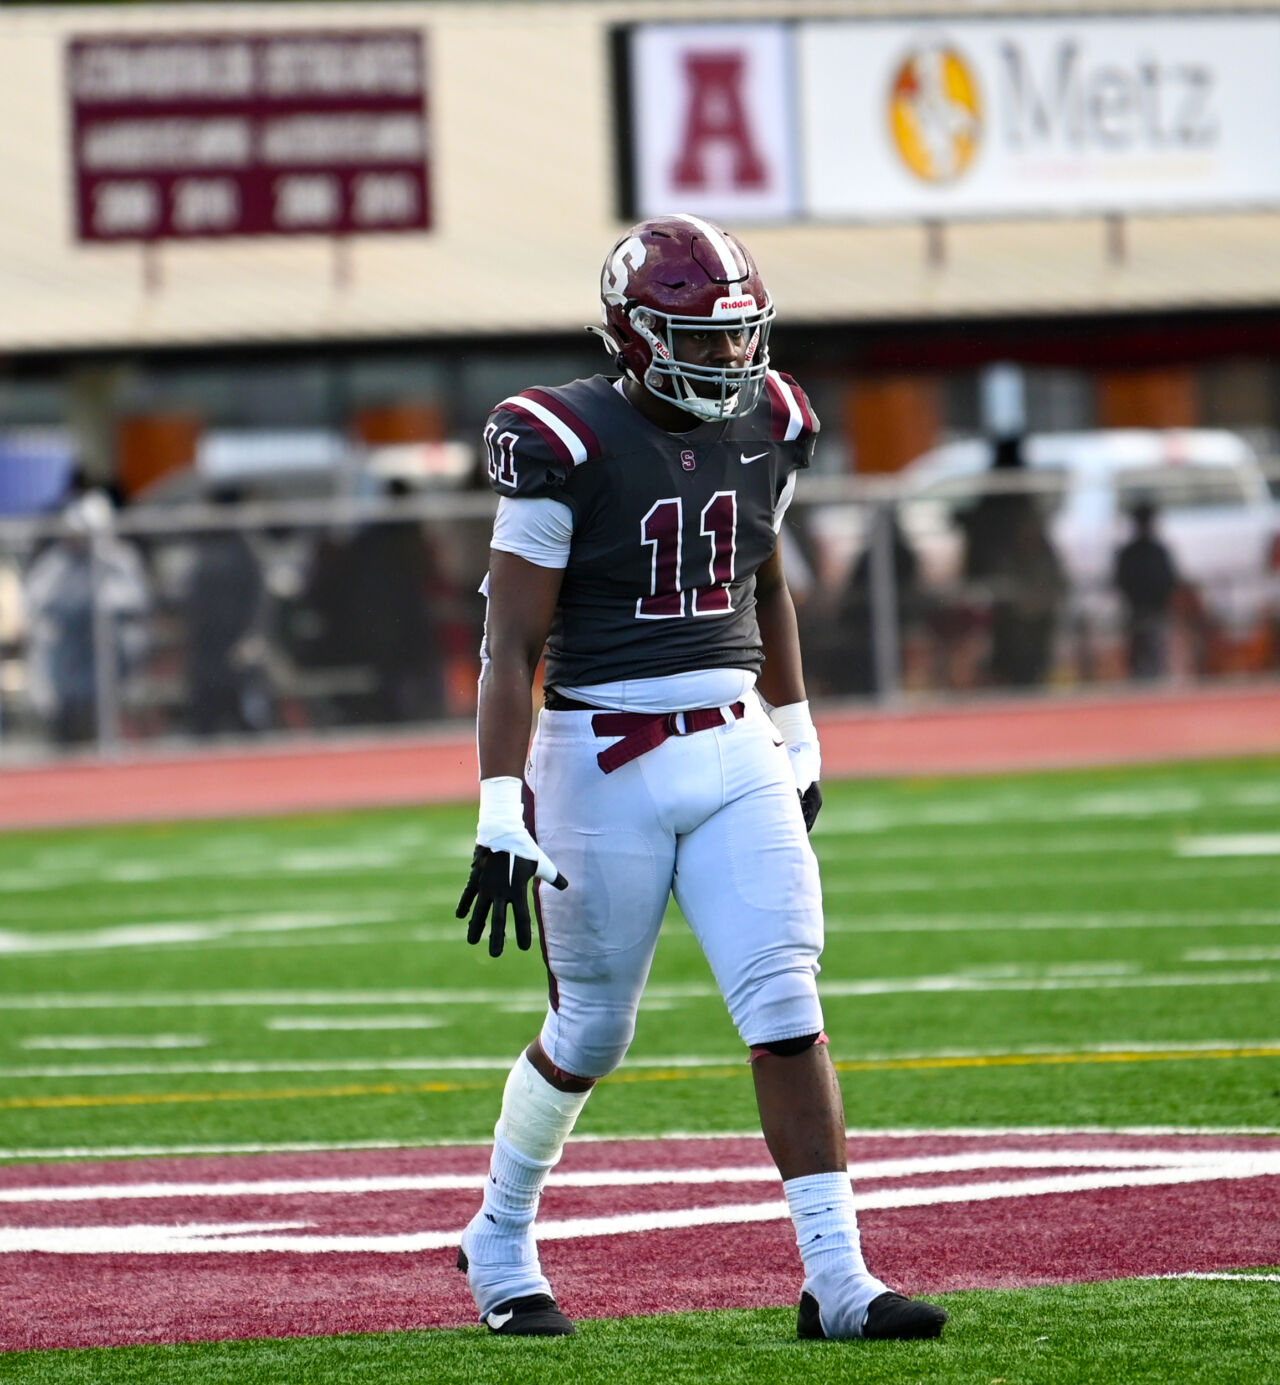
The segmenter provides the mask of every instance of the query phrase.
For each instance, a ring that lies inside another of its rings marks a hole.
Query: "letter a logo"
[[[673,169],[673,187],[684,190],[708,190],[709,182],[706,154],[713,148],[721,159],[728,155],[725,165],[713,160],[715,168],[727,167],[729,189],[737,191],[763,188],[766,183],[766,166],[754,146],[742,90],[746,56],[742,51],[686,53],[683,60],[688,96],[680,152]]]

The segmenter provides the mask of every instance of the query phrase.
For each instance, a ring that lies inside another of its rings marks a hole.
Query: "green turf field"
[[[225,1385],[227,1381],[269,1385],[371,1385],[411,1381],[442,1385],[581,1385],[585,1382],[642,1382],[646,1385],[755,1385],[776,1381],[794,1385],[1117,1385],[1175,1385],[1203,1381],[1266,1385],[1280,1377],[1275,1284],[1121,1280],[1063,1288],[937,1296],[954,1314],[942,1341],[922,1343],[814,1343],[795,1340],[793,1309],[671,1315],[583,1323],[571,1340],[497,1340],[483,1328],[274,1342],[259,1341],[16,1355],[14,1380],[102,1385]]]
[[[536,1031],[546,994],[538,956],[468,948],[452,911],[471,856],[471,807],[7,835],[0,849],[0,1161],[260,1146],[488,1139],[509,1061]],[[1280,1129],[1280,761],[1273,759],[1081,773],[831,784],[814,840],[823,864],[829,933],[820,985],[851,1126],[1153,1125]],[[10,1356],[18,1380],[617,1380],[616,1354],[640,1361],[628,1379],[933,1381],[1280,1380],[1280,1294],[1276,1285],[1125,1283],[971,1296],[941,1344],[868,1352],[796,1346],[774,1311],[599,1324],[552,1348],[483,1341],[474,1331],[324,1341]],[[594,1094],[578,1127],[585,1135],[752,1130],[751,1080],[700,953],[672,909],[627,1066]],[[1097,1303],[1106,1307],[1107,1333],[1086,1329]]]

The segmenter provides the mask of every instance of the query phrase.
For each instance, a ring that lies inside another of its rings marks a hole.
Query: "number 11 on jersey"
[[[709,583],[693,585],[689,592],[680,584],[684,555],[684,502],[677,497],[656,501],[641,520],[641,543],[650,549],[650,594],[637,600],[636,619],[677,619],[686,615],[686,595],[691,596],[690,614],[700,616],[726,613],[732,609],[728,585],[735,579],[737,500],[735,491],[716,491],[701,511],[699,534],[709,541],[710,557],[706,567]],[[699,559],[706,550],[700,546]]]

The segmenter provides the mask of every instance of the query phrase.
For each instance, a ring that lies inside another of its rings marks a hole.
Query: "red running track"
[[[0,771],[0,829],[102,822],[147,821],[319,811],[472,799],[478,778],[471,727],[418,737],[295,743],[254,748],[217,748],[178,757],[141,752],[114,761],[82,760]],[[994,772],[1280,753],[1280,684],[1238,688],[1072,698],[1001,699],[960,706],[894,712],[829,710],[817,716],[827,776],[897,776]]]

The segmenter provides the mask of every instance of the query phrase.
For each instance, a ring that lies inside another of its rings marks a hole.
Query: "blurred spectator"
[[[1170,622],[1178,583],[1177,571],[1168,548],[1155,533],[1156,508],[1149,500],[1134,505],[1131,515],[1133,526],[1133,536],[1117,551],[1114,566],[1114,580],[1126,607],[1126,627],[1129,673],[1132,678],[1144,680],[1161,677],[1168,671]]]
[[[112,505],[105,492],[88,490],[75,495],[62,514],[67,531],[39,551],[26,574],[24,597],[29,633],[29,698],[58,744],[69,745],[93,740],[97,728],[98,640],[95,636],[95,598],[101,610],[117,679],[125,675],[139,663],[147,636],[141,620],[150,605],[144,566],[135,547],[112,534]]]
[[[198,736],[266,730],[273,721],[272,704],[262,658],[262,642],[259,629],[264,596],[264,582],[259,562],[243,530],[236,528],[210,530],[197,536],[195,558],[186,594],[184,616],[189,713],[192,732]],[[241,503],[244,497],[238,488],[227,486],[213,493],[214,503],[231,508]]]
[[[984,495],[960,518],[965,537],[965,578],[985,590],[990,600],[991,633],[987,672],[992,683],[1005,686],[1030,686],[1043,682],[1049,673],[1059,606],[1068,589],[1061,563],[1049,539],[1035,494],[993,491]],[[995,476],[1010,476],[1025,470],[1021,436],[1001,437],[995,444],[992,470]]]
[[[351,540],[350,568],[354,589],[350,597],[355,621],[354,647],[376,674],[376,681],[358,719],[381,723],[412,721],[439,716],[444,704],[443,671],[438,626],[432,606],[432,594],[439,581],[435,556],[419,519],[405,516],[367,525]],[[395,501],[409,495],[409,485],[397,478],[387,482],[386,496]]]
[[[441,584],[435,554],[419,519],[406,517],[368,523],[349,538],[328,534],[319,545],[303,597],[296,651],[299,662],[310,668],[368,673],[367,687],[358,677],[332,699],[341,722],[382,724],[427,719],[440,715],[444,707],[444,672],[439,626],[432,598]],[[395,478],[385,487],[388,499],[402,499],[409,493],[407,484]]]
[[[875,531],[874,518],[867,542],[853,566],[841,597],[838,615],[841,648],[840,657],[833,661],[829,673],[831,692],[869,694],[882,692],[876,658],[875,639],[875,610],[876,606],[874,549]],[[918,619],[921,607],[918,559],[901,528],[896,508],[890,507],[883,511],[892,549],[895,606],[897,615],[899,663],[901,663],[903,637],[906,629]]]

